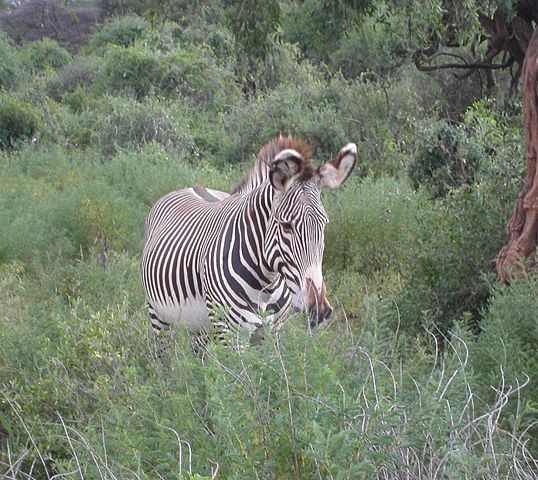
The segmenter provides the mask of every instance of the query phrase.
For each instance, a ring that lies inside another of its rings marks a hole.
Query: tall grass
[[[312,335],[306,332],[303,317],[292,320],[280,335],[255,348],[234,352],[213,344],[202,361],[191,352],[184,331],[168,332],[158,344],[168,343],[165,355],[155,352],[155,338],[146,329],[142,310],[131,311],[125,298],[122,305],[97,312],[78,301],[60,322],[59,338],[42,348],[39,365],[31,361],[16,368],[29,377],[27,386],[8,382],[4,376],[1,397],[4,429],[10,432],[1,460],[3,475],[8,478],[294,478],[299,479],[322,478],[436,479],[442,478],[535,479],[538,463],[527,449],[525,431],[504,428],[499,420],[509,401],[517,401],[526,383],[509,386],[502,372],[491,403],[485,404],[475,393],[468,343],[473,341],[463,332],[453,333],[442,351],[434,334],[428,351],[417,344],[406,362],[396,354],[399,339],[371,317],[370,324],[359,331],[355,325],[343,323]],[[49,404],[46,415],[33,387],[36,381],[45,398],[58,389],[63,393]]]

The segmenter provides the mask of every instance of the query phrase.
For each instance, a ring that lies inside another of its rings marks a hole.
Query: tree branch
[[[417,69],[424,72],[441,70],[444,69],[470,69],[474,70],[483,69],[491,70],[507,68],[511,66],[515,59],[514,57],[510,57],[505,63],[500,64],[482,63],[478,62],[474,63],[450,63],[438,65],[425,65],[421,62],[419,58],[415,58],[414,62]]]

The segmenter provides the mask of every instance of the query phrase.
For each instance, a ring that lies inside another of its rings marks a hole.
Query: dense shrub
[[[42,40],[28,43],[20,50],[19,56],[23,65],[32,72],[41,72],[48,69],[57,69],[67,64],[71,60],[71,56],[69,52],[58,45],[56,41],[49,39]]]
[[[89,56],[79,57],[72,62],[62,68],[54,75],[46,80],[46,90],[49,95],[56,100],[60,100],[70,93],[72,93],[79,87],[86,89],[91,85],[99,75],[99,65],[97,59]]]
[[[112,46],[105,55],[104,88],[110,92],[124,92],[134,94],[139,100],[152,93],[168,96],[180,96],[186,99],[192,106],[219,109],[228,101],[232,101],[237,98],[239,93],[230,72],[224,67],[218,64],[208,48],[191,45],[183,45],[173,51],[167,52],[158,52],[138,44],[128,48]]]
[[[221,22],[214,23],[216,19],[222,18],[223,13],[220,5],[212,4],[208,3],[200,7],[199,12],[191,20],[187,25],[176,25],[173,32],[176,41],[184,43],[198,45],[205,44],[211,49],[219,64],[228,64],[236,62],[237,49],[234,34]]]
[[[472,184],[481,159],[484,155],[483,149],[466,134],[461,128],[443,122],[427,130],[421,135],[416,154],[408,166],[408,173],[415,188],[422,186],[435,198],[444,197],[451,189],[455,189],[465,184]]]
[[[504,393],[513,392],[521,386],[526,385],[518,394],[518,400],[510,402],[505,412],[503,419],[508,429],[515,428],[516,417],[520,423],[520,427],[524,429],[532,425],[533,444],[534,450],[538,453],[538,433],[536,423],[538,419],[538,384],[535,371],[538,360],[538,324],[536,317],[538,302],[536,295],[538,280],[532,276],[514,282],[506,288],[496,288],[482,315],[481,332],[476,342],[471,345],[472,365],[478,375],[477,382],[479,396],[491,404],[495,401],[496,390]]]
[[[114,45],[124,47],[132,46],[138,40],[142,38],[148,28],[143,19],[137,16],[126,16],[109,20],[102,28],[95,32],[89,42],[87,49],[94,53],[103,54],[109,45]]]
[[[243,89],[248,96],[254,97],[269,93],[281,86],[284,86],[290,83],[290,79],[293,79],[296,85],[307,84],[315,77],[324,75],[322,70],[318,70],[309,62],[302,59],[300,49],[295,45],[283,42],[274,44],[271,49],[271,54],[256,63],[254,70],[247,57],[240,54],[238,55],[236,67],[237,74],[243,81]]]
[[[400,271],[407,270],[410,253],[414,250],[415,235],[418,227],[417,210],[422,202],[419,196],[413,193],[407,183],[388,178],[375,179],[367,179],[362,182],[352,181],[340,192],[324,192],[324,199],[330,219],[326,234],[328,248],[325,257],[325,266],[336,271],[347,270],[359,272],[371,277],[375,272]]]
[[[466,312],[471,312],[474,327],[479,322],[479,313],[490,293],[490,285],[494,278],[494,260],[505,241],[504,227],[512,209],[513,198],[518,194],[516,189],[501,192],[502,181],[473,188],[466,188],[446,201],[432,208],[426,208],[419,215],[419,227],[416,232],[416,242],[413,261],[407,274],[406,287],[398,302],[399,312],[405,317],[407,326],[428,325],[432,322],[443,331],[449,329],[453,321]]]
[[[14,148],[21,142],[28,141],[35,132],[39,124],[39,117],[38,113],[34,107],[27,103],[21,102],[7,95],[0,95],[0,149],[6,150]]]
[[[284,4],[284,11],[282,17],[282,29],[287,40],[298,45],[305,56],[316,63],[327,62],[330,54],[338,48],[339,41],[352,26],[350,11],[338,20],[330,14],[340,7],[336,4],[330,5],[320,0],[307,0],[300,3],[292,3]]]
[[[136,470],[138,478],[171,477],[188,473],[195,478],[211,478],[217,470],[225,478],[273,477],[308,479],[318,475],[345,478],[362,477],[400,479],[403,472],[435,476],[468,476],[479,470],[484,479],[530,474],[532,467],[511,462],[520,447],[497,424],[499,409],[484,407],[472,394],[473,371],[466,365],[466,343],[455,339],[446,354],[435,356],[414,345],[408,362],[398,362],[396,337],[373,315],[361,334],[345,328],[312,337],[299,321],[288,324],[279,339],[269,339],[257,348],[235,353],[213,344],[203,363],[191,353],[183,331],[175,331],[159,340],[168,349],[156,357],[154,338],[148,334],[139,295],[133,295],[139,266],[126,256],[112,256],[106,270],[91,259],[66,285],[82,289],[84,297],[71,296],[68,305],[49,298],[51,322],[41,322],[36,310],[16,329],[0,329],[0,339],[6,347],[0,351],[1,419],[4,431],[9,432],[10,454],[0,457],[8,466],[25,451],[19,470],[45,469],[38,456],[46,459],[49,474],[63,474],[77,469],[83,478]],[[28,281],[15,265],[10,265],[0,281],[9,285]],[[451,376],[432,374],[431,365],[437,362]],[[14,302],[23,292],[16,288],[10,290]],[[30,431],[32,448],[26,447]],[[18,427],[22,417],[27,429]],[[97,299],[100,306],[88,303]]]
[[[359,28],[351,28],[340,39],[337,47],[329,51],[328,65],[331,71],[336,72],[340,71],[346,78],[354,78],[367,72],[380,77],[385,78],[392,73],[404,63],[400,56],[393,54],[390,39],[390,30],[388,26],[371,19],[365,19]]]
[[[231,182],[228,176],[199,159],[194,170],[189,158],[179,148],[170,154],[156,144],[150,144],[139,153],[122,154],[103,162],[103,157],[95,149],[68,153],[57,147],[37,150],[23,149],[12,156],[9,165],[5,160],[0,165],[0,190],[2,197],[0,204],[0,263],[18,262],[27,267],[37,268],[41,265],[67,263],[92,250],[106,252],[129,252],[134,255],[141,251],[143,235],[143,221],[153,203],[164,194],[180,188],[200,184],[227,191]]]
[[[192,152],[194,148],[194,142],[190,133],[186,115],[187,109],[180,104],[173,105],[154,99],[150,99],[140,102],[125,98],[104,96],[91,110],[84,111],[80,116],[81,127],[72,138],[73,142],[82,145],[96,144],[101,151],[108,155],[112,155],[119,149],[129,149],[140,150],[147,144],[156,142],[169,150],[173,148],[186,152]]]
[[[3,32],[0,32],[0,87],[4,89],[10,89],[14,87],[21,74],[19,62],[7,37]]]
[[[109,186],[75,170],[67,158],[56,151],[38,156],[32,165],[26,182],[21,182],[20,173],[4,172],[1,182],[2,191],[6,192],[1,208],[0,247],[0,260],[4,262],[18,261],[34,268],[46,263],[60,261],[69,262],[96,245],[100,248],[107,249],[113,248],[119,251],[132,247],[131,241],[139,244],[136,233],[142,220],[133,211],[135,202],[129,198],[121,197]],[[20,156],[23,167],[27,153],[23,152]],[[50,164],[53,157],[56,165]]]
[[[134,94],[139,99],[151,93],[153,88],[158,89],[160,82],[160,63],[158,57],[152,52],[139,45],[130,48],[118,47],[114,46],[109,49],[105,57],[106,65],[105,71],[107,88],[112,91],[127,91]]]
[[[485,305],[490,291],[490,283],[494,277],[493,261],[506,240],[504,229],[521,185],[523,158],[521,134],[493,104],[477,104],[467,115],[465,127],[470,131],[466,143],[475,142],[474,150],[482,152],[474,177],[474,183],[461,187],[440,201],[424,205],[418,216],[420,226],[417,231],[414,258],[407,280],[407,286],[400,299],[399,308],[408,325],[433,322],[444,331],[466,311],[471,312],[474,324],[478,322],[480,309]]]

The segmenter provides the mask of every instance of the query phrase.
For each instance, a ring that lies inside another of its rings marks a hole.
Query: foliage
[[[129,47],[135,44],[135,42],[143,37],[148,27],[141,17],[135,16],[126,16],[110,20],[100,29],[94,33],[89,42],[87,48],[91,52],[103,54],[109,45],[114,45],[122,47]]]
[[[81,127],[77,130],[73,130],[69,136],[70,142],[79,145],[95,145],[103,152],[108,155],[116,153],[118,149],[126,149],[141,150],[148,144],[157,143],[167,150],[175,148],[186,153],[193,153],[195,146],[185,116],[188,111],[182,104],[170,106],[166,103],[153,98],[140,102],[125,98],[104,96],[104,101],[95,108],[83,111],[77,121],[82,121]]]
[[[434,198],[445,197],[449,191],[474,182],[474,176],[479,165],[482,153],[476,143],[469,139],[462,129],[443,122],[431,129],[425,131],[417,148],[417,153],[408,166],[408,173],[415,189],[422,185]]]
[[[99,67],[97,59],[89,56],[85,56],[76,59],[63,67],[48,79],[46,83],[46,90],[49,96],[57,100],[61,100],[79,88],[87,89],[93,84],[99,73]]]
[[[223,67],[218,65],[208,48],[186,44],[170,52],[156,52],[138,43],[131,47],[126,48],[114,46],[110,47],[105,56],[104,87],[108,92],[115,93],[119,92],[132,93],[139,100],[151,94],[155,94],[167,96],[180,96],[187,99],[194,107],[204,107],[221,105],[225,97],[234,93],[235,86],[228,71]]]
[[[327,61],[331,71],[340,71],[345,78],[355,78],[367,72],[371,72],[375,76],[384,78],[403,64],[402,60],[393,53],[391,43],[386,39],[391,35],[386,26],[371,19],[367,19],[361,23],[361,28],[350,28],[334,48],[329,51]]]
[[[0,32],[0,87],[4,89],[10,89],[14,87],[20,75],[20,64],[6,35]]]
[[[111,47],[108,52],[105,58],[106,63],[105,74],[107,88],[115,92],[122,91],[132,92],[138,99],[140,99],[152,93],[152,87],[156,86],[156,92],[162,81],[162,74],[159,59],[154,53],[140,46],[130,47],[132,48],[115,47]]]
[[[325,192],[323,197],[330,220],[325,236],[327,246],[324,258],[324,272],[333,305],[337,307],[334,314],[336,319],[350,317],[359,319],[367,317],[372,304],[379,299],[390,302],[400,293],[402,286],[402,276],[413,266],[416,240],[416,234],[420,227],[416,212],[423,206],[423,199],[412,191],[407,182],[385,177],[377,179],[367,178],[360,182],[351,178],[343,191]]]
[[[42,40],[28,43],[21,50],[19,56],[23,65],[33,73],[41,72],[47,69],[57,69],[69,63],[71,56],[68,51],[58,45],[56,41],[49,39]]]
[[[494,102],[480,102],[468,113],[466,126],[469,130],[469,137],[481,153],[473,183],[454,191],[443,200],[424,208],[419,217],[421,226],[419,231],[414,262],[409,274],[408,283],[414,287],[406,290],[400,308],[404,315],[418,324],[433,322],[445,332],[464,312],[471,312],[474,322],[478,321],[480,309],[486,304],[493,278],[492,262],[505,241],[504,227],[513,207],[513,202],[521,185],[522,165],[520,160],[523,156],[521,132],[517,132],[504,115],[496,109]]]
[[[96,151],[78,151],[70,155],[58,147],[36,151],[26,148],[12,155],[9,163],[3,160],[0,178],[2,197],[0,221],[0,262],[19,262],[29,268],[37,261],[37,268],[48,263],[67,263],[86,254],[94,247],[121,252],[138,252],[141,246],[144,215],[155,200],[173,189],[195,184],[209,184],[218,189],[227,189],[230,183],[227,176],[200,161],[195,172],[177,150],[171,155],[151,143],[139,152],[120,155],[103,162],[102,156]]]
[[[4,150],[16,147],[19,143],[30,139],[38,127],[39,121],[38,113],[34,107],[27,103],[21,102],[8,95],[0,95],[0,149]]]
[[[414,194],[406,183],[390,178],[382,178],[375,181],[369,178],[360,183],[356,181],[347,186],[345,192],[327,192],[325,196],[328,206],[330,221],[326,234],[327,243],[331,245],[325,257],[325,266],[336,271],[349,270],[359,272],[369,277],[378,272],[386,273],[392,270],[406,270],[409,252],[413,251],[418,222],[416,214],[422,201],[419,195]]]
[[[246,53],[251,58],[262,58],[266,56],[271,46],[271,36],[274,36],[279,27],[281,19],[281,7],[279,1],[252,0],[246,9],[244,4],[238,3],[230,8],[228,12],[229,22],[232,30],[235,36],[239,41]]]
[[[419,108],[413,93],[399,88],[387,92],[379,84],[361,79],[349,83],[337,76],[326,82],[309,64],[297,72],[293,80],[280,84],[270,92],[230,112],[228,124],[232,129],[233,149],[226,157],[232,161],[244,161],[263,144],[263,139],[291,131],[308,141],[315,150],[319,162],[327,160],[352,139],[359,145],[362,173],[371,172],[375,174],[399,171],[403,160],[400,154],[408,137],[414,131],[410,119],[402,119],[401,111],[413,105],[418,113]],[[397,99],[392,109],[388,108],[387,97]],[[233,135],[235,130],[241,132],[240,136]]]
[[[535,314],[537,306],[536,294],[537,278],[529,277],[515,282],[506,288],[496,288],[484,312],[480,336],[471,346],[473,368],[480,375],[477,384],[481,398],[491,403],[497,392],[504,394],[516,391],[521,385],[527,385],[519,394],[518,402],[509,404],[505,422],[508,428],[515,428],[518,421],[517,428],[527,429],[536,432],[536,423],[538,419],[538,388],[537,381],[533,373],[537,360],[538,325]],[[534,448],[537,448],[536,435],[533,435]]]
[[[339,47],[340,42],[350,31],[354,31],[360,18],[364,13],[372,10],[372,2],[368,0],[353,2],[342,2],[322,0],[308,0],[304,2],[288,2],[288,9],[283,17],[283,29],[287,39],[291,42],[298,44],[302,52],[316,63],[328,61],[330,53]],[[349,7],[347,3],[355,3]]]

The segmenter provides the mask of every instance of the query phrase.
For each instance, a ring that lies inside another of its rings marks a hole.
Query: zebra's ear
[[[355,165],[357,156],[357,147],[355,143],[350,143],[340,150],[337,156],[328,162],[319,167],[318,172],[320,179],[320,188],[338,188],[345,182],[351,173]]]
[[[270,162],[269,167],[270,171],[269,176],[271,183],[276,190],[285,191],[296,177],[301,173],[304,161],[302,156],[295,150],[291,149],[287,149],[282,151]]]

